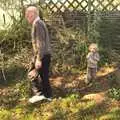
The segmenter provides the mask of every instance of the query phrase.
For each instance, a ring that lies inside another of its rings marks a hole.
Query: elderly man
[[[36,89],[36,84],[38,86],[40,86],[38,80],[34,81],[34,83],[32,83],[32,85],[36,90],[37,89],[35,96],[29,99],[29,102],[33,103],[44,99],[51,100],[51,89],[49,81],[49,68],[50,64],[51,52],[50,44],[48,31],[46,26],[44,22],[40,19],[39,14],[39,12],[37,8],[33,6],[29,6],[26,10],[25,15],[26,18],[31,25],[32,23],[32,28],[31,35],[32,39],[33,51],[35,59],[35,64],[34,62],[35,68],[38,72],[41,77],[42,83],[42,89],[38,87]]]

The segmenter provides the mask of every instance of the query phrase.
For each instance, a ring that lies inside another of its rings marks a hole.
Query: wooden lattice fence
[[[67,9],[74,10],[78,10],[86,12],[91,11],[95,11],[93,10],[98,11],[120,11],[120,1],[118,0],[44,0],[44,3],[43,0],[39,2],[41,2],[41,7],[45,9],[47,9],[51,12],[54,12],[59,11],[63,12]]]
[[[62,20],[63,26],[65,25],[67,27],[76,27],[80,28],[84,32],[87,37],[88,40],[92,40],[93,41],[99,39],[98,41],[100,41],[106,48],[110,47],[117,50],[119,54],[120,52],[120,23],[120,0],[42,0],[38,1],[40,2],[39,4],[42,10],[47,10],[50,16],[51,16],[54,18],[51,20],[54,24],[56,21],[57,25],[56,23],[57,27]],[[101,20],[101,22],[97,19],[100,18]],[[99,26],[99,31],[98,29]]]

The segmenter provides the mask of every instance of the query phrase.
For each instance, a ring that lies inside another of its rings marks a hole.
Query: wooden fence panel
[[[89,1],[91,2],[91,11],[120,11],[120,2],[119,0],[57,0],[56,2],[53,0],[45,0],[44,2],[44,6],[42,2],[41,6],[43,9],[43,5],[45,9],[46,8],[51,12],[59,12],[57,11],[63,12],[67,9],[70,9],[71,11],[76,10],[87,12],[89,11]]]

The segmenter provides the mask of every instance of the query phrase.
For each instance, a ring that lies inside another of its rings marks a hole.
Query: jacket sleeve
[[[36,22],[35,29],[35,43],[36,41],[35,45],[36,43],[35,49],[36,47],[36,56],[37,60],[41,60],[41,52],[44,44],[43,44],[45,40],[45,31],[43,25],[38,22],[37,24]]]
[[[87,59],[90,63],[95,64],[97,63],[97,61],[94,55],[92,54],[94,53],[89,52],[91,53],[88,53]]]
[[[96,53],[95,57],[94,55],[94,60],[98,62],[100,59],[99,53]]]

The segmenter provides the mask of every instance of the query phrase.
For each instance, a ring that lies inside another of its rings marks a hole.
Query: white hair
[[[36,13],[34,14],[38,16],[39,14],[39,9],[38,11],[37,7],[33,6],[29,6],[26,10],[26,13],[32,12]]]

